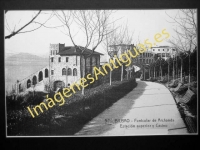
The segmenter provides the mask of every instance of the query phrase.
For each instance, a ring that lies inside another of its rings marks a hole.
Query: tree
[[[130,32],[128,29],[127,25],[123,26],[125,27],[121,27],[118,35],[118,44],[122,46],[120,46],[121,50],[121,53],[123,53],[132,48],[133,48],[131,44],[132,43],[132,39],[133,35],[134,32]],[[124,69],[125,65],[123,64],[121,67],[121,82],[123,79],[124,73]],[[127,72],[127,78],[128,80],[128,75],[130,71],[130,66],[129,66],[126,68]],[[124,48],[123,46],[124,44]]]
[[[153,59],[154,57],[152,65],[154,69],[154,79],[156,76],[156,67],[160,64],[157,62],[159,62],[158,58],[158,54],[154,54]]]
[[[167,62],[165,61],[166,60],[161,57],[159,57],[158,61],[159,60],[160,73],[161,79],[163,75],[163,69],[165,64],[167,64]]]
[[[109,29],[110,24],[109,19],[112,12],[113,11],[103,10],[73,10],[69,11],[63,11],[57,12],[59,11],[54,11],[54,13],[59,20],[64,26],[64,28],[62,32],[69,37],[74,46],[76,50],[81,50],[80,55],[81,61],[82,59],[84,63],[86,62],[86,58],[90,57],[99,45],[105,38],[105,36],[112,32]],[[86,44],[83,44],[85,45],[79,43],[78,45],[78,41],[82,41],[80,39],[76,40],[74,36],[81,35],[81,34],[85,36],[85,41],[81,42]],[[83,67],[80,66],[81,74],[82,72],[81,77],[85,77],[85,65],[83,65]],[[90,46],[92,51],[91,54],[84,54],[85,50],[89,48]],[[84,88],[82,88],[82,93],[84,96]],[[76,30],[76,32],[73,31]],[[82,45],[84,46],[79,46]]]
[[[177,26],[176,30],[175,28],[174,30],[177,36],[176,38],[174,37],[173,37],[174,39],[173,40],[169,40],[169,44],[170,43],[177,48],[178,51],[184,53],[188,55],[189,59],[189,84],[190,82],[190,57],[192,50],[196,49],[197,47],[197,10],[195,9],[181,9],[183,10],[179,10],[179,11],[175,17],[172,17],[167,14],[174,22]],[[183,63],[183,59],[186,57],[182,58],[181,56],[179,56],[181,60],[181,69],[182,67]],[[182,79],[182,68],[181,70],[181,81]]]
[[[170,79],[170,63],[171,65],[173,60],[170,56],[169,58],[167,58],[166,62],[168,65],[168,83]]]
[[[28,21],[24,24],[22,25],[17,29],[16,30],[16,26],[20,24],[19,23],[21,20],[21,18],[18,23],[18,24],[16,23],[12,29],[8,22],[7,18],[7,14],[8,15],[10,11],[6,10],[5,13],[5,23],[6,21],[5,25],[6,29],[9,33],[9,34],[5,36],[5,39],[9,39],[12,38],[12,37],[22,33],[25,33],[32,32],[40,28],[46,24],[53,16],[52,13],[50,15],[45,21],[41,23],[41,22],[36,21],[36,19],[40,16],[42,15],[40,14],[46,14],[41,12],[43,11],[40,10]],[[37,24],[37,27],[31,27],[30,26],[32,25],[30,24]],[[31,28],[25,31],[24,30],[28,28],[29,25],[29,27]]]
[[[118,27],[114,27],[116,26],[113,24],[112,31],[109,35],[106,35],[106,38],[103,43],[108,55],[109,55],[110,59],[113,59],[115,54],[117,57],[117,55],[120,50],[122,54],[124,52],[131,47],[128,47],[131,45],[132,39],[132,35],[129,33],[127,25]],[[123,75],[124,67],[122,64],[121,69],[121,82],[123,79]],[[112,71],[110,71],[110,86],[112,83]],[[129,69],[127,66],[127,72],[129,71]],[[127,74],[127,79],[128,77],[128,73]]]
[[[112,28],[113,32],[112,32],[108,35],[106,35],[106,37],[103,43],[104,46],[109,57],[110,57],[109,60],[113,59],[115,54],[117,57],[117,54],[119,50],[119,48],[115,45],[117,45],[119,36],[118,36],[117,32],[117,28],[115,28],[114,23]],[[110,78],[109,76],[110,80],[110,85],[112,85],[112,72],[110,69]]]

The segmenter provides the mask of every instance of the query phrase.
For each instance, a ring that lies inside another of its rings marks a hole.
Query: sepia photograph
[[[175,135],[198,135],[198,87],[197,82],[198,78],[197,39],[197,9],[193,9],[83,9],[33,10],[4,10],[4,45],[5,101],[6,137],[91,137],[118,136]]]

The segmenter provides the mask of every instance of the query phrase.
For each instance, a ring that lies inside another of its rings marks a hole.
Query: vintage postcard
[[[197,9],[141,9],[97,10],[4,10],[5,56],[5,80],[6,128],[6,137],[13,137],[57,137],[116,136],[161,135],[187,135],[198,134],[198,114],[197,63]]]

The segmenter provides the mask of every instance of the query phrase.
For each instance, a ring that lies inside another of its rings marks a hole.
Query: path
[[[94,118],[89,122],[77,133],[75,135],[81,136],[84,135],[98,135],[103,136],[107,135],[112,136],[135,135],[151,135],[157,134],[161,135],[172,134],[187,134],[188,132],[186,126],[183,121],[178,110],[174,100],[171,94],[167,88],[163,85],[158,83],[137,80],[138,86],[122,98],[116,102],[110,107]],[[115,119],[124,119],[123,122],[115,123]]]

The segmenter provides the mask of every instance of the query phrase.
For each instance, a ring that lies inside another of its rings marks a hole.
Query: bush
[[[6,100],[7,108],[8,112],[10,110],[19,110],[23,109],[28,106],[31,105],[36,105],[40,103],[44,100],[44,97],[42,97],[46,94],[45,93],[39,92],[35,92],[33,97],[33,92],[29,92],[24,95],[20,95],[16,96],[17,95],[6,96]]]
[[[130,91],[137,85],[135,79],[129,79],[131,80],[119,81],[113,81],[113,85],[110,86],[108,83],[89,89],[85,89],[85,94],[84,96],[80,94],[80,91],[68,98],[66,98],[66,103],[61,106],[56,105],[47,111],[45,111],[35,118],[33,119],[28,112],[27,109],[23,110],[15,111],[8,114],[8,135],[59,135],[57,134],[64,135],[69,135],[73,134],[79,130],[80,130],[83,125],[103,111]],[[53,93],[50,93],[49,96],[53,96]]]

